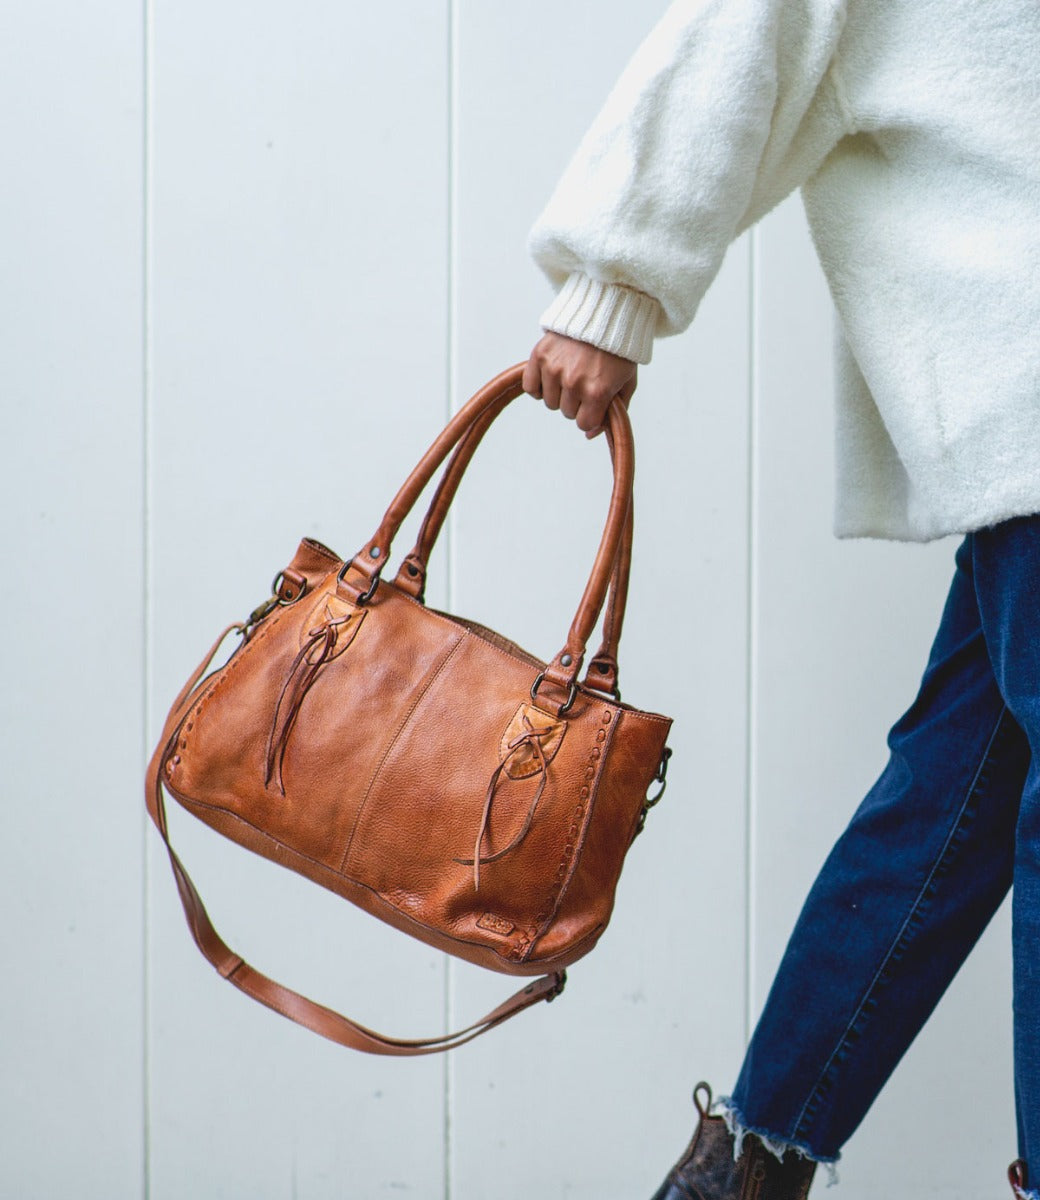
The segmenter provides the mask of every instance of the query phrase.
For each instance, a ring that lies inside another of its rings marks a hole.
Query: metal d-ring
[[[656,793],[651,797],[645,798],[644,811],[648,810],[658,803],[666,790],[668,764],[673,752],[670,747],[666,746],[662,753],[661,759],[655,772],[652,782],[658,782],[660,786]]]
[[[562,716],[569,712],[572,707],[578,691],[577,681],[571,683],[567,700],[565,704],[560,708],[557,715]],[[544,680],[545,676],[545,671],[541,671],[537,676],[532,686],[530,693],[532,700],[537,701],[537,692],[539,687]]]
[[[277,597],[277,603],[281,606],[288,606],[296,602],[304,593],[307,588],[301,587],[293,597],[284,600],[280,595],[280,587],[285,578],[285,570],[280,570],[275,576],[271,586],[272,598]]]
[[[356,603],[358,606],[362,606],[368,602],[374,595],[380,579],[381,569],[380,567],[371,578],[371,583],[367,590],[357,598]],[[345,563],[338,573],[337,577],[340,582],[344,581],[345,574],[353,563],[354,559],[352,558]]]

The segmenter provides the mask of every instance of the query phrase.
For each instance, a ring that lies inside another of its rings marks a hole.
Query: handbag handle
[[[539,703],[557,717],[569,710],[577,691],[577,676],[583,662],[587,641],[602,611],[630,505],[634,475],[634,447],[629,419],[623,404],[616,397],[606,413],[613,442],[613,485],[606,521],[593,566],[565,643],[536,680],[531,694],[537,694],[544,682],[564,695],[557,704],[540,695]],[[473,396],[451,420],[420,461],[392,501],[375,535],[340,572],[340,585],[350,603],[365,604],[373,597],[394,538],[402,523],[438,469],[478,418],[487,412],[491,421],[523,391],[521,381],[524,363],[505,370]]]
[[[481,1019],[461,1031],[427,1039],[402,1039],[386,1036],[313,1001],[257,971],[226,945],[210,920],[197,889],[169,841],[161,773],[168,756],[174,752],[185,721],[209,680],[205,672],[231,630],[242,631],[243,626],[235,625],[225,629],[175,700],[146,774],[146,807],[166,846],[185,917],[197,947],[219,974],[252,998],[293,1021],[344,1047],[387,1056],[418,1056],[450,1050],[475,1038],[542,1000],[550,1002],[563,990],[567,973],[559,971],[534,980]]]
[[[425,588],[428,563],[465,471],[497,414],[485,411],[469,428],[454,450],[421,525],[414,547],[403,560],[394,579],[394,586],[421,600]],[[620,700],[617,653],[622,631],[630,571],[634,526],[633,502],[630,497],[629,509],[619,551],[614,563],[603,626],[603,641],[589,662],[584,683],[586,687],[613,694]],[[612,437],[608,429],[606,436],[612,458],[614,453]]]

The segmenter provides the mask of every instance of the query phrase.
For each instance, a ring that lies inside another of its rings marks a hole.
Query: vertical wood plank
[[[830,533],[833,493],[831,307],[798,201],[791,199],[761,226],[756,284],[758,477],[755,515],[756,571],[754,801],[754,1007],[758,1011],[806,892],[831,845],[887,759],[884,734],[914,697],[953,571],[954,538],[929,546],[834,541]],[[848,1148],[842,1166],[842,1191],[851,1198],[930,1191],[964,1199],[996,1191],[1014,1148],[1010,1090],[1010,966],[1006,912],[994,923]],[[950,1138],[969,1110],[973,1117],[971,1139]]]
[[[142,34],[140,8],[114,3],[75,6],[41,3],[6,7],[0,53],[0,105],[5,183],[0,192],[0,415],[0,538],[6,555],[4,677],[0,708],[0,759],[3,765],[3,835],[0,839],[0,953],[4,975],[0,1010],[0,1195],[23,1198],[69,1195],[89,1200],[141,1194],[143,1113],[140,758],[142,745],[142,421],[141,392]]]
[[[744,940],[744,803],[746,734],[747,247],[735,248],[690,337],[659,345],[631,408],[638,446],[636,554],[621,669],[625,699],[676,717],[669,791],[628,858],[611,927],[594,953],[571,969],[567,994],[460,1053],[452,1063],[452,1200],[480,1200],[492,1191],[499,1200],[539,1196],[619,1200],[652,1192],[690,1135],[690,1087],[704,1074],[728,1085],[743,1044]],[[525,255],[526,232],[611,83],[657,15],[626,4],[553,6],[539,1],[522,9],[461,2],[457,8],[456,403],[492,373],[528,354],[550,292]],[[492,434],[469,474],[455,523],[455,607],[501,630],[542,658],[556,653],[573,615],[602,524],[609,483],[605,449],[522,397]],[[460,1017],[507,993],[509,982],[453,965],[454,999]]]
[[[445,408],[448,33],[445,5],[259,4],[158,3],[155,22],[154,447],[155,723],[216,628],[251,611],[303,535],[314,535],[349,555],[369,537],[401,479],[441,424]],[[185,930],[166,865],[153,840],[151,971],[152,1197],[272,1197],[441,1195],[443,1063],[433,1060],[394,1062],[349,1053],[298,1029],[229,988],[200,960]],[[444,969],[438,956],[178,815],[173,832],[222,932],[256,966],[376,1027],[405,1037],[436,1033],[443,1028]]]

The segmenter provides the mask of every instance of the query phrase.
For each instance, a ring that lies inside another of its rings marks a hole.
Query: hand
[[[626,408],[637,385],[637,364],[589,344],[552,332],[546,332],[534,348],[523,374],[523,389],[535,398],[542,399],[549,409],[561,411],[591,438],[602,432],[606,413],[613,398],[619,395]]]

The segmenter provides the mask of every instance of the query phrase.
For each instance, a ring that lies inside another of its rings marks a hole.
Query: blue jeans
[[[1034,1187],[1040,1175],[1040,515],[1016,519],[968,535],[957,552],[955,576],[918,696],[889,734],[890,760],[830,854],[804,905],[751,1043],[728,1107],[738,1125],[796,1147],[823,1162],[834,1161],[1012,886],[1015,1075],[1019,1149]]]

